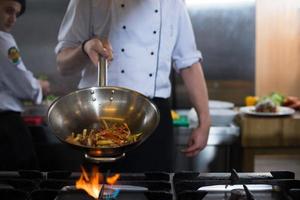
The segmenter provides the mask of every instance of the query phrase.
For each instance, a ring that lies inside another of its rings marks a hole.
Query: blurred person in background
[[[25,65],[22,60],[18,47],[14,38],[10,33],[17,20],[25,11],[26,4],[25,0],[0,0],[0,82],[0,155],[0,170],[38,169],[39,166],[30,131],[22,119],[21,114],[24,110],[23,105],[23,100],[30,100],[36,104],[40,104],[42,101],[43,95],[46,95],[50,90],[50,85],[48,81],[42,80],[37,80],[29,70],[27,70]]]
[[[171,92],[170,72],[172,67],[180,74],[183,79],[192,102],[198,114],[200,125],[192,132],[186,148],[182,151],[188,156],[195,156],[206,146],[207,142],[210,124],[207,89],[200,61],[202,59],[201,54],[197,49],[190,19],[183,0],[96,0],[92,1],[80,0],[71,0],[61,25],[58,37],[58,44],[56,48],[58,69],[64,75],[73,75],[80,72],[82,76],[78,88],[97,86],[97,64],[100,54],[110,60],[108,71],[108,85],[128,88],[139,92],[148,97],[156,104],[160,112],[160,124],[153,134],[139,147],[126,155],[125,159],[113,163],[111,167],[115,168],[119,171],[131,171],[135,172],[152,171],[171,171],[173,162],[173,140],[170,98]]]

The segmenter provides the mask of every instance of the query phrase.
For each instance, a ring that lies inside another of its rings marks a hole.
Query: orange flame
[[[114,185],[119,178],[120,176],[120,174],[115,174],[115,175],[111,177],[107,177],[106,182],[111,185]]]
[[[81,166],[82,173],[80,177],[76,182],[76,185],[75,185],[77,189],[82,189],[86,191],[89,195],[96,199],[98,199],[102,186],[103,188],[104,179],[103,174],[99,172],[97,167],[95,165],[92,170],[90,177],[84,168],[82,167]],[[106,182],[111,185],[115,184],[118,179],[120,176],[120,174],[115,174],[114,176],[108,177],[106,178]]]

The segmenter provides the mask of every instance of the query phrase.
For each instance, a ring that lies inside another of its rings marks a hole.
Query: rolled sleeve
[[[196,51],[195,53],[194,51],[194,55],[190,55],[188,58],[188,56],[184,57],[182,57],[174,61],[174,63],[176,70],[179,70],[184,68],[189,67],[195,63],[196,63],[202,60],[202,55],[200,51]]]
[[[55,48],[55,53],[57,54],[64,48],[75,47],[79,45],[80,43],[80,42],[64,41],[59,41]]]
[[[195,38],[191,21],[186,8],[183,2],[182,1],[182,6],[179,12],[178,27],[178,33],[174,49],[172,56],[172,60],[173,60],[175,70],[178,71],[184,68],[189,67],[193,64],[202,60],[202,55],[200,51],[198,50],[196,45]]]

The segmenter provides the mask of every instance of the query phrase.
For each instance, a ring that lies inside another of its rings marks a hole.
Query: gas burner
[[[76,189],[75,186],[65,186],[57,195],[55,199],[56,200],[95,200],[95,199],[87,194],[84,190],[80,189]],[[106,188],[107,187],[102,187],[102,189],[99,195],[98,200],[112,200],[117,199],[119,194],[120,190],[116,189]]]
[[[66,200],[70,199],[74,200],[87,199],[94,199],[87,194],[86,192],[80,189],[75,189],[71,187],[81,175],[81,172],[58,171],[45,172],[29,171],[15,172],[17,171],[0,171],[0,193],[1,199],[8,200]],[[173,200],[171,174],[164,172],[148,172],[144,173],[126,173],[122,174],[115,185],[105,185],[101,195],[99,195],[101,200],[116,199],[120,200],[135,199]],[[68,185],[69,190],[61,190]]]

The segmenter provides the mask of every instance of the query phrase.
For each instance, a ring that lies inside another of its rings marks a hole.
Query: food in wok
[[[121,146],[130,144],[138,140],[139,137],[142,133],[135,134],[131,133],[131,132],[126,122],[119,122],[103,120],[101,125],[100,128],[94,129],[85,129],[80,133],[76,133],[72,132],[72,134],[66,138],[66,141],[73,144],[90,147],[97,147],[102,148],[109,147],[107,148],[119,147]]]

